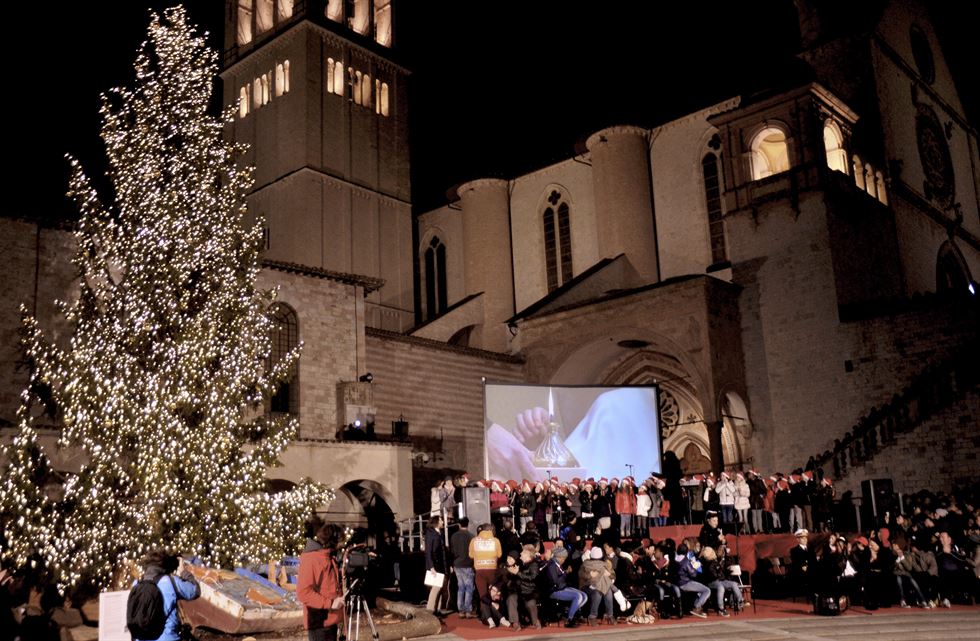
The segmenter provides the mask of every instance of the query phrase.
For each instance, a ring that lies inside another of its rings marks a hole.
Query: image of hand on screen
[[[566,446],[578,460],[579,466],[593,476],[622,476],[626,462],[660,471],[659,437],[656,419],[656,394],[654,388],[554,388],[554,413],[561,426]],[[514,418],[510,428],[492,420],[488,411],[488,429],[486,436],[488,472],[491,478],[514,479],[540,479],[544,472],[533,465],[534,451],[548,431],[549,412],[533,402],[539,395],[546,402],[548,388],[523,388],[500,386],[491,391],[488,386],[488,410],[492,406],[504,412],[511,409]],[[522,403],[529,407],[514,411],[515,403]],[[497,399],[499,389],[501,394],[508,397]]]

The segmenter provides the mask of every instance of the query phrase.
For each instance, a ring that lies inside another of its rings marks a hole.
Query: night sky
[[[450,186],[481,176],[512,176],[571,155],[586,136],[603,126],[626,123],[653,126],[716,101],[758,87],[784,72],[795,46],[795,14],[790,1],[672,3],[658,2],[499,2],[404,0],[396,6],[395,56],[412,70],[411,121],[414,202],[419,212],[441,204]],[[104,156],[99,139],[99,93],[113,86],[132,83],[134,53],[145,36],[149,7],[164,8],[173,2],[131,0],[111,3],[14,3],[8,14],[6,111],[13,144],[12,172],[7,172],[6,214],[53,219],[74,217],[74,208],[63,196],[67,182],[66,151],[78,156],[90,170],[104,171]],[[974,63],[978,60],[966,10],[953,0],[930,2],[969,116],[976,124],[979,98]],[[214,33],[213,44],[220,48],[224,1],[198,0],[187,3],[192,20]]]

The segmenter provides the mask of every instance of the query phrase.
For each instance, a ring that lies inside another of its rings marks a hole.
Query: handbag
[[[424,580],[424,585],[431,587],[441,588],[444,584],[445,580],[445,574],[437,572],[433,569],[426,572]]]

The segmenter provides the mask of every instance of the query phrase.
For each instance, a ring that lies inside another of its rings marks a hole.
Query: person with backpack
[[[324,524],[318,528],[314,539],[310,539],[300,558],[300,562],[296,593],[298,599],[304,606],[304,621],[309,641],[334,641],[337,637],[338,628],[344,606],[339,570],[334,555],[339,544],[339,528],[333,524]]]
[[[176,578],[173,574],[183,565],[177,556],[163,550],[156,550],[148,554],[143,560],[143,575],[134,585],[129,594],[127,606],[127,626],[134,641],[179,641],[185,638],[176,605],[179,600],[194,600],[200,596],[200,587],[194,575],[185,567]]]

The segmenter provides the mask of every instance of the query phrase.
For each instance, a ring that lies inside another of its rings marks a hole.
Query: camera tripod
[[[344,624],[340,632],[339,641],[360,641],[361,616],[365,616],[372,633],[372,641],[379,641],[379,635],[365,597],[356,588],[361,579],[354,579],[351,583],[345,596]]]

